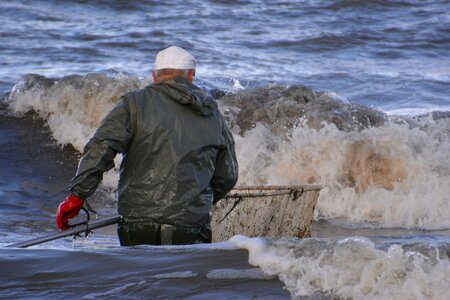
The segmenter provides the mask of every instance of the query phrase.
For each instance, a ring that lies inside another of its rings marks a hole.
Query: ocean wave
[[[286,86],[274,85],[246,90],[226,95],[221,100],[223,110],[235,132],[240,133],[236,137],[241,173],[241,184],[297,184],[302,183],[321,184],[325,186],[320,195],[315,217],[321,219],[343,218],[360,226],[375,227],[393,227],[431,229],[450,228],[450,208],[448,204],[450,189],[450,120],[448,112],[436,112],[419,116],[389,116],[376,109],[337,100],[326,93],[317,93],[310,88],[302,86]]]
[[[321,298],[326,297],[349,299],[447,299],[450,271],[450,264],[447,253],[449,245],[441,245],[437,247],[426,247],[406,245],[393,245],[385,250],[378,249],[369,239],[356,237],[333,242],[313,239],[297,240],[268,240],[261,238],[249,238],[242,236],[236,236],[229,240],[234,246],[249,250],[249,263],[260,268],[267,274],[271,276],[277,276],[285,285],[294,299],[305,297]]]
[[[56,141],[62,144],[72,144],[77,150],[81,151],[87,141],[93,134],[103,118],[112,108],[121,95],[131,90],[145,86],[138,78],[126,76],[109,77],[102,73],[84,75],[71,75],[60,78],[49,78],[35,74],[29,74],[23,77],[21,81],[15,85],[6,101],[11,109],[18,115],[30,111],[34,111],[41,117],[46,119]]]
[[[240,184],[323,184],[324,188],[320,195],[315,215],[316,219],[344,219],[359,226],[434,229],[450,228],[450,208],[449,204],[450,186],[450,120],[448,112],[436,112],[421,116],[389,116],[380,110],[335,99],[331,93],[317,92],[306,86],[273,84],[255,88],[240,89],[233,92],[216,93],[219,104],[235,135],[238,158],[240,165]],[[123,93],[146,85],[145,80],[130,76],[109,77],[104,74],[91,74],[85,76],[73,75],[54,79],[36,75],[27,75],[12,90],[6,101],[11,109],[19,115],[28,111],[34,111],[46,120],[55,139],[61,144],[71,144],[80,152],[102,119]],[[104,184],[112,189],[117,185],[117,170],[104,177]]]

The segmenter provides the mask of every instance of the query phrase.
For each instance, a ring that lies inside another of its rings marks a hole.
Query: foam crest
[[[21,81],[14,86],[6,102],[9,106],[18,116],[29,111],[33,111],[46,120],[54,138],[61,145],[70,144],[81,153],[84,146],[93,135],[100,122],[113,107],[120,97],[127,92],[144,86],[146,82],[135,77],[120,75],[113,77],[100,73],[84,75],[71,75],[60,78],[48,78],[35,74],[29,74],[23,77]],[[118,172],[117,167],[122,159],[118,156],[115,160],[116,169],[105,174],[102,184],[113,192],[118,183]]]
[[[240,168],[240,184],[323,184],[324,188],[320,195],[315,215],[316,219],[344,219],[357,226],[417,228],[422,229],[441,229],[450,228],[450,208],[448,204],[450,199],[450,118],[448,112],[436,112],[420,116],[388,116],[379,110],[337,100],[328,93],[316,92],[305,86],[294,86],[271,85],[226,95],[221,101],[223,110],[235,132],[241,133],[236,137],[237,151]]]
[[[240,165],[241,184],[282,184],[319,183],[324,185],[315,214],[316,219],[321,218],[329,219],[340,218],[369,227],[395,227],[429,229],[439,229],[450,228],[450,208],[448,204],[450,192],[450,144],[449,119],[435,120],[422,120],[421,125],[413,129],[407,124],[399,124],[389,123],[380,127],[372,127],[359,131],[340,131],[332,124],[324,124],[319,130],[303,126],[295,128],[287,142],[278,136],[274,136],[270,129],[261,124],[236,139]]]
[[[104,74],[91,74],[84,76],[72,75],[57,79],[48,78],[34,74],[28,74],[13,88],[7,101],[11,109],[17,114],[34,111],[40,116],[46,119],[55,139],[62,144],[71,144],[81,152],[87,140],[91,137],[103,118],[112,108],[121,95],[129,91],[143,86],[143,82],[137,78],[125,76],[108,77]]]
[[[316,219],[344,219],[357,226],[417,228],[422,229],[450,229],[450,208],[449,204],[450,186],[450,118],[449,112],[436,112],[423,116],[388,116],[379,110],[338,100],[328,93],[316,92],[308,87],[298,85],[286,86],[275,84],[257,88],[249,88],[226,94],[218,101],[235,135],[237,152],[240,168],[240,184],[323,184],[324,188],[320,195],[315,215]],[[102,119],[122,94],[145,85],[144,81],[137,78],[124,76],[110,77],[103,74],[92,74],[84,76],[70,75],[56,80],[37,75],[28,75],[14,87],[6,102],[18,114],[33,110],[46,119],[55,139],[62,144],[71,144],[80,151],[92,135]],[[117,170],[104,177],[103,184],[114,189],[117,184]]]
[[[249,250],[249,264],[260,267],[267,275],[276,275],[285,285],[293,297],[324,295],[341,298],[362,299],[446,299],[449,282],[450,270],[450,263],[448,259],[439,255],[439,249],[435,249],[434,256],[429,257],[417,251],[411,250],[406,251],[399,245],[392,245],[386,251],[378,250],[371,241],[364,238],[351,238],[335,242],[326,242],[322,240],[309,239],[303,240],[285,240],[271,241],[260,238],[249,238],[242,236],[236,236],[229,240],[238,247]]]

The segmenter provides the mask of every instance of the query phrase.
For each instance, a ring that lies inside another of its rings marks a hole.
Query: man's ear
[[[152,69],[152,74],[154,82],[155,83],[157,83],[158,82],[155,71],[153,70]]]
[[[188,76],[188,80],[192,82],[195,75],[195,69],[191,69],[189,72]]]

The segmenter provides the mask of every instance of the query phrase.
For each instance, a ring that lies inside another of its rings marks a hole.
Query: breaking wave
[[[235,236],[229,240],[233,245],[249,250],[249,263],[262,269],[267,275],[278,276],[295,299],[306,296],[314,298],[347,299],[447,299],[450,270],[450,264],[448,258],[448,245],[442,245],[435,247],[423,244],[390,245],[385,249],[380,249],[371,241],[365,238],[358,237],[341,240],[334,242],[314,239],[296,240],[289,239],[269,240],[262,238],[249,238],[242,236]]]
[[[323,184],[324,188],[320,195],[315,215],[316,219],[342,219],[355,226],[437,229],[450,228],[450,156],[450,112],[437,112],[420,116],[389,116],[380,110],[339,100],[333,94],[315,91],[306,86],[273,84],[261,87],[216,94],[220,105],[235,135],[240,166],[240,184]],[[146,85],[149,80],[126,76],[109,77],[104,74],[92,74],[84,76],[74,75],[54,79],[36,75],[28,75],[15,85],[6,101],[11,109],[18,115],[31,111],[46,119],[55,139],[62,144],[71,144],[80,152],[102,119],[122,94]],[[113,172],[103,180],[106,186],[115,187],[118,173]]]

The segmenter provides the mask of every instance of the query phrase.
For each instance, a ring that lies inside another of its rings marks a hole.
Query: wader
[[[72,194],[85,199],[93,194],[103,177],[103,173],[113,168],[115,155],[121,153],[123,158],[120,168],[120,177],[118,185],[118,212],[128,223],[122,223],[118,228],[121,245],[152,244],[185,244],[211,241],[211,213],[214,203],[224,197],[234,186],[238,179],[238,169],[233,136],[218,108],[218,104],[209,93],[194,85],[185,78],[179,77],[149,85],[143,89],[125,94],[104,119],[94,135],[84,148],[76,175],[69,186]]]
[[[211,233],[211,229],[209,226],[199,227],[184,227],[158,223],[151,221],[146,221],[128,222],[123,219],[119,222],[117,230],[121,246],[131,246],[143,244],[156,245],[179,245],[203,243],[211,243],[212,236]]]

